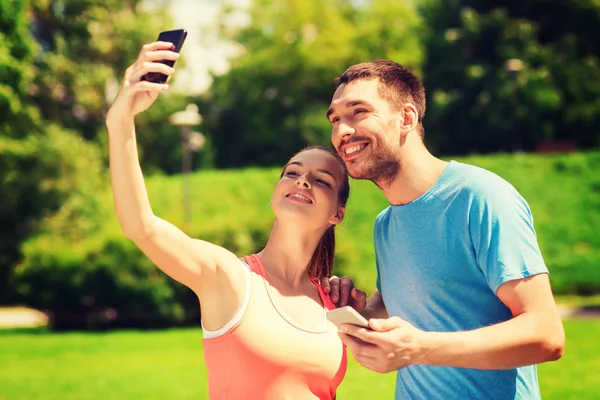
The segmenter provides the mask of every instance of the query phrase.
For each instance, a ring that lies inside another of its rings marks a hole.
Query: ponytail
[[[321,238],[308,265],[308,273],[311,278],[331,277],[333,269],[335,250],[335,225],[333,225],[327,229]]]

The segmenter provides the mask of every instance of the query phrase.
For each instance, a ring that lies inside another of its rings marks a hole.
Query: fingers
[[[167,84],[156,83],[147,81],[140,81],[131,86],[132,92],[140,92],[144,91],[157,92],[164,92],[169,89],[169,85]]]
[[[174,49],[174,47],[173,43],[167,42],[158,41],[150,43],[149,43],[142,46],[142,48],[138,57],[139,60],[145,59],[145,57],[148,52],[152,52],[162,50],[170,50]]]
[[[329,282],[330,278],[324,277],[323,276],[320,280],[320,284],[325,294],[329,294],[331,291],[330,283]]]
[[[180,54],[169,50],[158,50],[156,51],[149,51],[145,53],[145,56],[142,60],[145,62],[150,61],[155,62],[164,60],[175,61],[179,58]]]
[[[169,77],[173,74],[175,70],[171,67],[165,64],[157,62],[143,62],[133,69],[129,75],[128,80],[133,83],[140,81],[143,76],[149,73],[161,73]]]
[[[355,325],[351,324],[342,324],[339,330],[343,333],[354,337],[359,339],[363,342],[372,344],[376,343],[376,336],[372,330]]]
[[[337,304],[340,298],[339,288],[340,282],[340,278],[336,277],[337,276],[333,276],[329,279],[330,291],[330,297],[331,301],[335,304]]]
[[[378,356],[380,351],[377,346],[367,343],[362,342],[354,337],[343,333],[338,333],[339,337],[351,353],[353,357],[359,364],[368,369],[381,373],[388,372]]]
[[[386,332],[398,328],[402,327],[406,325],[405,321],[404,321],[398,317],[393,317],[385,319],[379,319],[373,318],[369,320],[369,326],[375,331],[382,332]]]
[[[364,291],[354,288],[353,288],[351,292],[352,302],[352,307],[358,311],[362,311],[366,306],[366,294]]]
[[[180,55],[172,50],[175,46],[169,42],[154,42],[143,46],[138,58],[135,63],[128,68],[125,74],[125,80],[132,82],[140,81],[143,76],[150,72],[162,73],[169,77],[173,74],[174,70],[171,66],[165,64],[164,61],[170,61],[171,65],[178,59]]]
[[[374,354],[377,350],[376,346],[372,344],[360,341],[355,337],[344,333],[338,332],[338,335],[342,341],[347,347],[355,357],[374,358]]]
[[[339,288],[339,307],[344,306],[348,304],[350,299],[350,293],[354,286],[352,281],[349,277],[345,276],[340,279]]]

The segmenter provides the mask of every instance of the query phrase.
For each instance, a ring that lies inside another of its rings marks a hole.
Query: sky
[[[173,81],[173,90],[182,91],[191,94],[200,94],[209,87],[211,82],[209,72],[222,73],[226,72],[228,68],[227,58],[236,54],[240,50],[235,46],[222,40],[210,39],[209,35],[214,35],[219,11],[224,4],[224,0],[170,0],[170,9],[174,24],[173,29],[183,28],[189,32],[181,53],[181,59],[185,59],[185,68],[176,70],[176,77]],[[235,25],[245,24],[249,23],[247,14],[243,12],[244,7],[249,4],[251,0],[227,0],[227,4],[232,4],[240,9],[228,22]]]

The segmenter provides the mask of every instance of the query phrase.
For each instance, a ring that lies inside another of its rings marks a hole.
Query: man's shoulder
[[[384,223],[388,220],[390,214],[391,208],[391,206],[387,207],[381,211],[379,213],[375,219],[375,225],[376,227]]]
[[[491,200],[514,194],[517,190],[507,180],[493,172],[483,168],[473,165],[455,162],[454,166],[453,181],[451,186],[454,191],[466,194],[470,194],[469,198],[484,199],[490,199]]]

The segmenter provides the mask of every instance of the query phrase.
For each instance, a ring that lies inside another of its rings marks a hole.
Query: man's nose
[[[348,138],[353,135],[354,135],[355,131],[355,130],[352,126],[347,123],[340,121],[336,129],[335,128],[333,133],[334,137],[335,138],[341,141]]]
[[[308,189],[312,187],[312,186],[307,176],[307,174],[302,174],[304,175],[299,176],[296,181],[296,186],[306,188]]]

